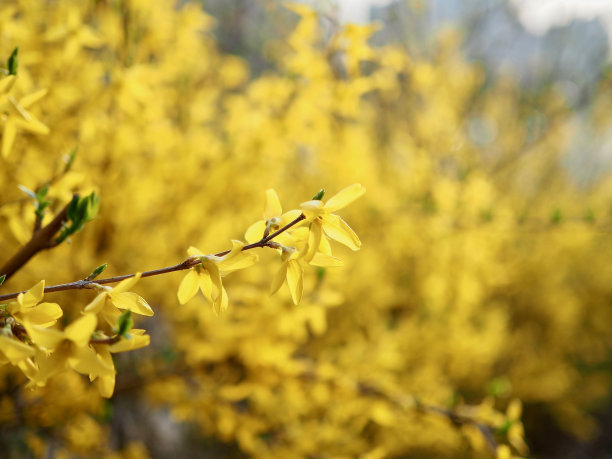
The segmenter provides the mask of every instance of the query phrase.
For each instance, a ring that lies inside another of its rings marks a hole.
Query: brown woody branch
[[[67,213],[68,203],[54,218],[50,223],[41,228],[41,223],[37,216],[37,219],[31,239],[0,269],[0,275],[5,274],[7,280],[20,269],[34,256],[39,252],[56,246],[59,244],[55,241],[54,237],[61,228],[63,223],[67,220]]]

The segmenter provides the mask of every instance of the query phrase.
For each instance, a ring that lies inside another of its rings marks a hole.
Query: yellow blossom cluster
[[[14,255],[30,247],[37,253],[0,287],[0,295],[22,291],[0,307],[0,402],[1,444],[9,456],[26,450],[35,456],[143,457],[169,454],[163,435],[144,435],[155,430],[155,419],[182,432],[180,453],[188,457],[205,443],[212,451],[237,450],[254,457],[505,457],[529,455],[529,443],[540,445],[559,431],[582,442],[598,435],[597,411],[609,398],[610,312],[610,181],[604,178],[581,190],[563,167],[562,156],[572,130],[571,111],[553,87],[535,95],[523,94],[511,80],[488,81],[480,69],[460,58],[455,32],[440,36],[433,56],[417,58],[394,46],[372,48],[367,41],[377,27],[346,25],[325,41],[316,12],[301,5],[288,5],[297,23],[291,35],[274,44],[275,70],[251,78],[245,61],[218,51],[211,33],[214,21],[195,3],[166,0],[76,1],[10,0],[0,3],[0,267],[10,265]],[[610,128],[608,75],[589,115],[600,133]],[[101,263],[109,263],[105,274],[122,282],[105,284],[93,275]],[[31,241],[48,227],[60,232],[36,247]],[[298,204],[322,186],[332,193]],[[78,284],[72,290],[44,290],[66,282]],[[65,208],[68,224],[53,226]],[[173,267],[158,275],[147,275],[160,267]]]

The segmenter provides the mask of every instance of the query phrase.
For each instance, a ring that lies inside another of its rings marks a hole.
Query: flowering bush
[[[553,89],[525,102],[509,80],[487,86],[479,69],[463,61],[454,50],[455,36],[442,36],[433,60],[414,60],[396,47],[371,48],[366,42],[375,28],[348,25],[323,42],[315,11],[290,4],[300,21],[287,41],[274,46],[277,70],[252,79],[244,61],[218,52],[210,33],[213,22],[197,5],[143,2],[11,1],[0,4],[0,55],[7,59],[0,81],[0,132],[3,140],[0,174],[0,275],[6,275],[1,291],[0,435],[8,453],[142,457],[162,451],[165,445],[138,434],[127,438],[121,416],[126,394],[134,394],[143,406],[168,408],[171,419],[256,457],[382,457],[404,455],[505,457],[528,454],[521,414],[524,403],[534,425],[543,415],[571,435],[587,440],[598,433],[592,410],[609,396],[610,374],[605,366],[612,344],[607,327],[612,289],[606,270],[611,248],[605,229],[609,225],[610,187],[604,180],[587,192],[574,186],[559,162],[570,113]],[[592,111],[600,130],[610,125],[600,114],[609,98],[601,97]],[[332,191],[306,201],[321,185]],[[536,114],[546,122],[526,124]]]

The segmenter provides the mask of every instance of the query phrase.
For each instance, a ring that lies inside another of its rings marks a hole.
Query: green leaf
[[[93,191],[91,194],[85,197],[81,198],[77,195],[74,196],[67,208],[67,217],[70,224],[65,222],[56,241],[56,242],[60,243],[67,239],[66,238],[82,229],[84,224],[96,217],[99,210],[99,199]]]
[[[78,149],[76,146],[71,152],[64,156],[65,165],[64,169],[64,173],[68,173],[71,168],[75,159]]]
[[[131,310],[127,310],[118,318],[118,327],[117,334],[123,337],[130,331],[133,325],[133,320],[131,317]]]
[[[17,75],[18,63],[18,47],[16,47],[13,51],[8,59],[7,64],[7,68],[10,76],[11,75]]]
[[[323,197],[325,193],[325,191],[322,187],[313,197],[312,200],[322,200]]]
[[[0,287],[3,284],[6,278],[6,274],[4,274],[0,276]]]
[[[90,275],[88,275],[86,279],[88,280],[92,280],[94,279],[104,272],[107,267],[107,264],[105,263],[95,268]]]

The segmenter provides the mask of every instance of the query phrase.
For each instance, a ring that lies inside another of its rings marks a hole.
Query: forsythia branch
[[[55,234],[60,230],[67,219],[67,212],[69,204],[67,204],[55,217],[50,223],[43,227],[39,228],[38,220],[33,234],[29,242],[18,251],[0,270],[0,274],[5,274],[7,279],[9,278],[29,261],[35,255],[39,252],[59,245],[54,238]],[[15,298],[18,293],[14,296],[6,298]],[[78,194],[73,196],[78,198]]]
[[[49,286],[44,288],[44,293],[48,293],[67,290],[84,289],[89,289],[94,288],[98,285],[116,283],[129,278],[136,276],[136,273],[129,274],[102,279],[90,280],[85,279],[68,283]],[[150,277],[193,268],[193,267],[202,263],[199,257],[189,257],[181,263],[171,266],[154,270],[142,272],[140,277]],[[305,219],[305,215],[301,214],[291,222],[279,229],[273,233],[263,237],[259,241],[243,246],[242,251],[258,248],[269,247],[273,247],[270,243],[273,239]],[[16,258],[28,247],[32,244],[34,248],[39,247],[30,242],[14,257],[7,264],[0,272],[7,272],[7,278],[16,271],[41,248],[33,252],[21,264],[17,265],[17,261],[22,260]],[[49,231],[56,227],[55,231],[49,234],[45,233],[48,242],[53,242],[52,237],[58,230],[66,214],[67,205],[59,215],[48,225],[38,232]],[[0,301],[3,301],[16,298],[21,293],[25,293],[26,291],[0,295]],[[227,250],[214,254],[214,256],[220,257],[228,254],[231,250]],[[11,271],[5,271],[6,267],[15,265],[15,268]],[[55,226],[48,230],[46,229],[53,225],[56,220],[60,221]],[[52,247],[43,245],[42,248]],[[11,265],[14,259],[18,260]]]

